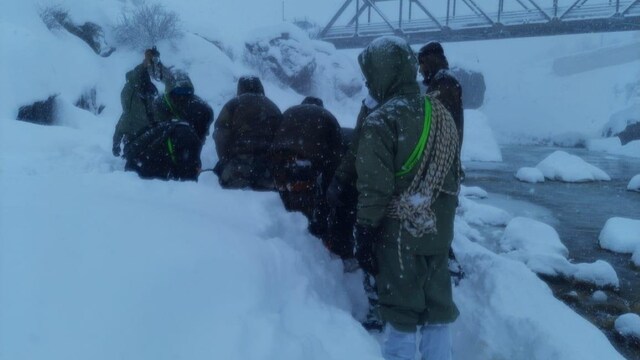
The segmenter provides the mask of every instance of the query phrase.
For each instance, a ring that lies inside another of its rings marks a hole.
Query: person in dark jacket
[[[263,190],[270,191],[275,189],[273,178],[269,170],[268,153],[272,143],[274,135],[279,126],[282,119],[282,114],[276,105],[265,96],[264,89],[258,77],[246,76],[239,79],[237,95],[224,106],[214,124],[213,136],[219,160],[214,169],[219,178],[220,185],[225,188]]]
[[[459,139],[462,145],[464,129],[464,118],[462,98],[462,89],[458,81],[452,75],[449,71],[449,65],[442,46],[439,42],[430,42],[419,50],[418,57],[420,73],[423,75],[423,82],[427,87],[427,93],[432,93],[439,92],[438,98],[452,115],[459,133]]]
[[[159,60],[159,53],[155,47],[145,51],[144,61],[126,74],[126,82],[121,92],[122,114],[116,126],[113,138],[113,155],[119,157],[121,153],[121,143],[126,148],[128,144],[145,131],[154,123],[153,114],[153,101],[158,95],[158,90],[151,80],[151,76],[159,77],[161,64]],[[125,149],[124,157],[128,159],[129,155]]]
[[[283,119],[275,134],[271,148],[271,169],[277,189],[287,210],[301,212],[309,219],[309,232],[322,239],[329,250],[344,258],[352,258],[352,244],[348,240],[351,231],[350,227],[343,224],[344,217],[332,212],[326,200],[326,190],[340,161],[343,150],[342,134],[340,126],[335,117],[323,107],[322,99],[307,96],[302,103],[286,110],[283,114]]]
[[[165,83],[165,92],[163,96],[155,99],[154,104],[154,116],[157,122],[165,122],[173,120],[186,122],[194,129],[203,145],[209,132],[209,128],[213,121],[213,110],[203,99],[194,94],[194,87],[188,75],[183,70],[173,70],[167,76]]]
[[[213,112],[208,104],[194,94],[193,84],[187,74],[179,71],[166,71],[165,80],[165,94],[154,101],[154,125],[147,130],[128,145],[127,149],[132,154],[130,167],[143,178],[156,178],[168,180],[197,180],[201,167],[200,153],[213,118]]]

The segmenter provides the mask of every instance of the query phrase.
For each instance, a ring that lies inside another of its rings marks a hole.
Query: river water
[[[483,202],[505,209],[513,215],[535,218],[554,227],[569,250],[569,258],[574,262],[593,262],[600,259],[608,262],[614,267],[620,280],[620,291],[606,290],[608,300],[604,302],[592,300],[591,295],[594,289],[557,280],[546,279],[556,295],[582,315],[601,328],[620,352],[629,359],[640,359],[640,344],[628,342],[616,335],[612,329],[615,318],[625,312],[640,312],[640,269],[633,266],[630,254],[618,254],[599,248],[598,237],[607,220],[612,217],[640,219],[640,193],[627,191],[628,182],[635,175],[640,174],[640,158],[632,158],[587,151],[583,149],[562,149],[538,146],[507,145],[502,147],[503,163],[467,163],[465,186],[478,186],[489,192],[489,198]],[[556,149],[576,155],[605,171],[613,180],[605,182],[571,183],[551,181],[535,184],[520,182],[513,176],[520,167],[533,167]],[[499,236],[500,232],[493,231],[486,233]]]

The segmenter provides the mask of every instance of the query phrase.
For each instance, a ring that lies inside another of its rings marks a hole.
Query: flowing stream
[[[640,313],[640,268],[635,267],[631,261],[631,254],[620,254],[599,248],[598,237],[607,220],[612,217],[622,217],[640,220],[640,193],[626,190],[629,180],[635,175],[640,174],[640,158],[632,158],[587,151],[583,149],[560,149],[552,147],[510,145],[502,147],[503,163],[467,163],[465,186],[478,186],[489,192],[489,198],[482,202],[502,208],[515,216],[531,217],[553,226],[569,251],[569,259],[575,263],[592,262],[600,259],[608,262],[614,267],[620,280],[620,290],[605,290],[607,301],[597,301],[592,296],[594,288],[557,279],[545,279],[553,290],[555,295],[604,331],[617,349],[628,359],[640,359],[640,344],[628,341],[617,335],[613,329],[613,323],[619,315],[629,312]],[[571,183],[551,181],[535,184],[520,182],[513,176],[520,167],[533,167],[556,149],[576,155],[605,171],[613,180],[605,182]],[[498,237],[501,231],[486,231],[489,236]]]

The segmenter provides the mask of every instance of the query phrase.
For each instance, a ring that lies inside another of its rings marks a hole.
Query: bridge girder
[[[543,0],[547,2],[553,1],[552,6],[544,6],[540,0],[496,0],[497,10],[492,12],[478,5],[479,0],[448,0],[430,1],[431,7],[426,7],[423,0],[346,0],[340,9],[320,34],[321,39],[334,43],[338,48],[362,47],[376,37],[384,35],[395,35],[403,37],[413,44],[434,40],[446,42],[523,37],[603,32],[640,30],[640,0]],[[355,10],[347,25],[336,26],[340,18],[350,7]],[[439,10],[435,4],[441,5]],[[366,19],[361,19],[366,14]]]

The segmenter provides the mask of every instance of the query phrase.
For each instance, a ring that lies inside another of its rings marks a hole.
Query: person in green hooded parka
[[[451,359],[450,325],[460,313],[453,301],[451,280],[448,268],[448,253],[453,237],[453,226],[459,186],[459,138],[453,119],[439,101],[433,99],[428,103],[433,105],[433,117],[416,81],[417,58],[405,40],[395,37],[383,37],[375,40],[359,55],[358,60],[371,97],[379,104],[365,116],[357,135],[357,149],[355,153],[356,184],[358,195],[356,234],[356,258],[364,270],[375,275],[379,301],[379,313],[386,326],[386,339],[383,345],[383,353],[386,359],[414,359],[416,347],[416,330],[421,336],[420,352],[425,359]],[[407,224],[414,224],[402,217],[403,201],[411,204],[426,201],[422,209],[425,221],[418,224],[419,232]],[[421,166],[408,166],[407,161],[421,143],[425,146],[418,159]],[[415,179],[425,190],[408,198],[405,194],[414,187]],[[426,112],[433,121],[428,124]]]

